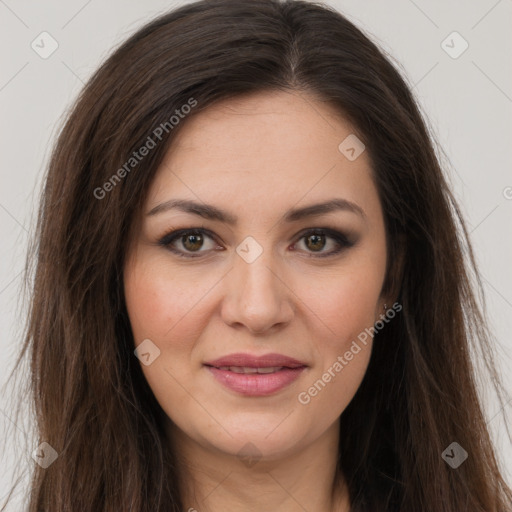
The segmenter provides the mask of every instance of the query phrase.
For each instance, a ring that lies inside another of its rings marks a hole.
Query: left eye
[[[304,240],[304,245],[313,253],[315,253],[322,257],[338,254],[342,249],[351,245],[343,234],[329,230],[318,229],[309,231],[304,234],[299,238],[299,242]],[[325,247],[329,246],[329,239],[331,242],[330,246],[334,249],[324,251]]]
[[[191,258],[201,256],[202,253],[214,248],[214,244],[209,249],[203,250],[205,238],[214,241],[213,236],[206,229],[193,228],[174,231],[167,234],[157,243],[167,248],[178,256]],[[312,229],[302,233],[295,245],[304,239],[305,251],[310,253],[309,256],[318,257],[325,257],[337,254],[344,249],[353,245],[344,234],[330,229],[322,228]],[[334,246],[331,250],[324,251],[325,247],[329,247],[329,239],[331,242],[331,247]],[[181,248],[175,247],[181,243]]]

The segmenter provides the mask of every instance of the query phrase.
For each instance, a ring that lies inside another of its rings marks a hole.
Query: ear
[[[406,241],[405,234],[399,232],[391,243],[392,245],[390,251],[386,277],[383,287],[381,296],[382,310],[383,312],[385,304],[389,308],[397,301],[401,290],[404,271],[404,267],[406,255]]]

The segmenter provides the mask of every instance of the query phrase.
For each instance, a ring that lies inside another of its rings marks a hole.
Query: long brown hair
[[[386,288],[395,290],[403,310],[376,336],[371,360],[362,384],[341,418],[338,472],[348,483],[353,512],[373,511],[428,512],[504,512],[512,507],[512,493],[501,475],[479,398],[473,351],[484,363],[501,401],[503,391],[494,364],[492,339],[485,325],[485,310],[476,299],[473,273],[480,293],[482,289],[464,222],[445,178],[427,124],[404,78],[375,44],[340,13],[324,5],[303,1],[255,0],[250,1],[202,0],[181,7],[151,21],[115,50],[88,81],[61,130],[49,162],[33,244],[28,256],[26,280],[32,292],[23,348],[18,360],[30,355],[31,388],[38,442],[47,442],[59,455],[47,469],[33,463],[28,512],[183,511],[176,458],[164,433],[164,414],[145,380],[136,356],[123,295],[123,267],[130,231],[157,168],[177,132],[187,121],[184,104],[193,117],[216,101],[255,91],[290,90],[330,103],[357,128],[371,158],[373,174],[385,216],[389,256]],[[455,441],[470,455],[456,470],[447,463],[441,454]],[[130,161],[150,136],[155,144],[143,158]]]

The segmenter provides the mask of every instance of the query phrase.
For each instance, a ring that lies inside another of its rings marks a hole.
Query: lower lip
[[[306,367],[293,368],[284,368],[276,372],[267,374],[249,374],[237,373],[227,370],[223,370],[213,367],[208,366],[208,368],[215,378],[227,388],[243,395],[252,396],[265,396],[270,395],[279,391],[290,384],[297,379]]]

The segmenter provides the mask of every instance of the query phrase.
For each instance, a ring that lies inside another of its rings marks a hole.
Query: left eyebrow
[[[190,200],[178,199],[172,199],[157,205],[148,212],[146,216],[152,216],[173,209],[177,209],[186,213],[197,215],[206,219],[220,221],[232,225],[236,225],[238,218],[234,215],[215,206]],[[366,215],[363,209],[357,204],[342,198],[337,198],[328,201],[290,210],[284,215],[284,222],[295,222],[304,218],[322,215],[339,210],[352,212],[366,219]]]
[[[352,212],[366,219],[366,215],[363,209],[357,204],[342,198],[338,198],[329,201],[291,210],[285,215],[284,220],[287,222],[293,222],[307,217],[323,215],[334,211],[341,210]]]

